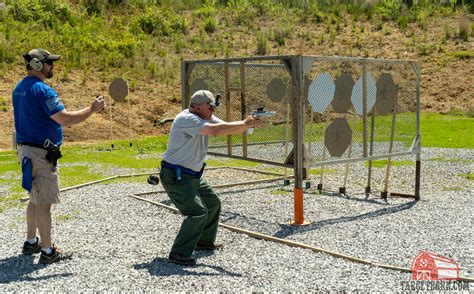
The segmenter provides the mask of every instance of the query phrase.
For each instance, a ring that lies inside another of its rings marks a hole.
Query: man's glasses
[[[51,66],[53,66],[53,61],[51,60],[46,60],[42,61],[42,62],[47,64]]]
[[[216,106],[213,106],[208,103],[207,103],[209,107],[210,110],[214,111],[216,108]]]

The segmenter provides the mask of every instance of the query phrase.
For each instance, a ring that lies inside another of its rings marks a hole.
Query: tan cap
[[[219,104],[216,100],[214,96],[210,91],[204,90],[198,90],[192,95],[191,100],[191,104],[208,104],[214,107],[218,106]]]
[[[48,51],[43,49],[34,49],[30,51],[26,54],[29,56],[30,60],[34,58],[38,59],[38,61],[56,61],[60,59],[60,55],[56,55],[52,54]]]

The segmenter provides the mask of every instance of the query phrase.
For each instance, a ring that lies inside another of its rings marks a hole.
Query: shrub
[[[208,4],[196,9],[193,13],[194,15],[200,17],[208,17],[215,16],[217,13],[217,9],[214,5]]]
[[[400,1],[394,0],[388,0],[384,1],[379,1],[375,6],[375,13],[380,16],[383,20],[397,20],[400,15],[401,9],[401,5]]]
[[[81,0],[80,4],[85,10],[88,15],[101,15],[102,12],[106,3],[107,3],[107,0]]]
[[[207,17],[203,22],[203,26],[204,30],[208,33],[213,33],[216,29],[216,21],[214,17]]]
[[[427,14],[423,9],[417,16],[417,22],[421,29],[426,30],[427,28]]]
[[[4,97],[0,97],[0,111],[7,112],[8,110],[7,99]]]
[[[291,27],[289,27],[285,29],[281,28],[276,28],[276,29],[272,31],[272,40],[276,42],[278,45],[279,46],[284,46],[285,44],[285,40],[290,34],[292,30]]]
[[[474,58],[474,52],[470,51],[455,51],[451,53],[452,55],[453,56],[458,59],[466,59]]]
[[[250,0],[228,0],[227,3],[228,9],[233,15],[237,24],[239,25],[244,24],[251,23],[255,15],[255,12],[253,7],[249,1]]]
[[[155,9],[147,8],[143,14],[139,15],[135,21],[143,32],[147,34],[154,35],[159,35],[170,36],[171,32],[170,24],[164,12],[160,9]]]
[[[188,20],[184,17],[180,15],[175,15],[171,20],[171,28],[174,33],[176,33],[187,34],[189,31],[189,24]]]
[[[252,5],[255,7],[257,15],[261,16],[269,14],[272,10],[273,6],[273,4],[272,0],[251,0]]]
[[[469,30],[469,21],[465,15],[464,12],[461,11],[459,15],[459,33],[458,37],[464,41],[467,41],[469,38],[470,33]]]
[[[265,34],[266,33],[257,33],[256,39],[257,43],[257,47],[256,52],[257,55],[266,55],[267,51],[267,38]]]
[[[132,26],[132,31],[136,29],[133,28],[137,27],[143,32],[147,34],[158,36],[169,36],[174,33],[179,33],[184,34],[188,33],[189,29],[189,24],[187,20],[182,16],[176,15],[168,9],[161,9],[154,7],[149,7],[133,21]]]
[[[5,63],[9,64],[13,63],[15,59],[15,55],[14,54],[5,41],[0,39],[0,65],[1,63]]]
[[[72,13],[68,5],[63,2],[65,1],[55,0],[17,0],[6,2],[8,10],[6,13],[12,16],[15,21],[24,22],[35,21],[33,22],[44,24],[44,27],[48,27],[51,28],[56,27],[55,23],[72,21]]]

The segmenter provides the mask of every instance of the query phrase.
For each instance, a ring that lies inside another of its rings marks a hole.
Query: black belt
[[[162,167],[167,168],[174,169],[176,172],[177,177],[177,181],[180,181],[181,179],[181,173],[183,173],[191,175],[197,178],[201,178],[202,175],[204,171],[204,168],[206,164],[204,162],[202,169],[198,172],[195,171],[191,169],[189,169],[180,165],[177,165],[169,163],[165,161],[162,161],[161,164]]]
[[[22,143],[17,143],[18,145],[22,145],[38,148],[45,150],[47,150],[43,145],[34,143],[26,142],[20,142]]]

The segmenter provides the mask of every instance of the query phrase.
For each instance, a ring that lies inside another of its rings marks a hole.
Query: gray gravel
[[[53,238],[60,246],[75,253],[72,260],[46,266],[38,264],[38,256],[21,256],[21,247],[24,240],[25,222],[24,207],[12,208],[0,214],[0,292],[21,291],[210,291],[311,291],[317,290],[379,292],[399,292],[403,290],[401,283],[410,281],[410,274],[356,263],[321,253],[256,239],[220,228],[217,241],[225,244],[224,250],[213,253],[196,252],[197,266],[185,267],[167,263],[166,258],[182,219],[179,214],[127,196],[133,193],[152,191],[156,188],[144,183],[114,183],[89,186],[62,193],[62,203],[54,207]],[[362,193],[366,184],[367,168],[362,164],[351,164],[347,188],[348,196],[340,195],[327,191],[321,195],[315,189],[320,175],[311,175],[311,188],[305,192],[305,219],[311,223],[303,227],[295,227],[288,224],[293,215],[293,195],[291,187],[283,186],[281,182],[219,189],[223,206],[221,222],[266,234],[315,246],[375,262],[406,268],[410,268],[412,260],[420,251],[426,250],[460,261],[462,276],[474,277],[473,212],[474,183],[461,175],[474,172],[474,150],[448,149],[423,149],[421,200],[416,203],[409,199],[391,198],[387,201],[371,196],[367,199]],[[413,193],[414,165],[404,166],[393,166],[389,191]],[[253,173],[231,170],[209,170],[205,176],[211,184],[218,184],[263,178]],[[344,182],[344,165],[335,165],[324,176],[324,188],[336,191]],[[372,189],[377,193],[382,189],[385,169],[376,167],[373,171]],[[143,196],[150,200],[172,205],[164,193]],[[473,292],[474,283],[466,286]],[[414,159],[409,157],[394,160]]]

